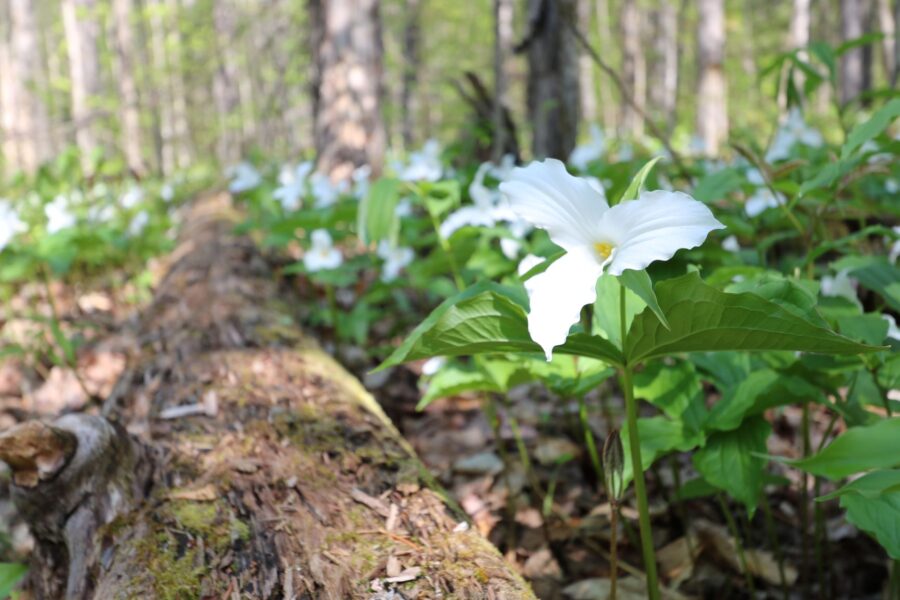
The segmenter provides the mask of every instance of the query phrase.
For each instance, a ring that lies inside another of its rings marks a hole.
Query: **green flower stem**
[[[579,419],[589,456],[601,487],[605,487],[605,478],[602,463],[596,445],[593,432],[590,427],[588,416],[588,408],[583,395],[578,395],[579,415]]]
[[[626,360],[620,371],[620,382],[625,399],[627,424],[629,436],[629,445],[636,499],[638,504],[640,533],[644,567],[646,574],[648,597],[652,600],[659,600],[661,596],[659,586],[646,489],[642,465],[639,434],[637,424],[638,415],[636,399],[633,392],[632,367]],[[621,337],[623,344],[626,337],[626,300],[625,289],[623,285],[620,289],[620,313]]]
[[[752,574],[748,568],[739,530],[732,514],[722,494],[716,494],[720,507],[724,514],[728,528],[734,539],[736,552],[739,560],[740,565],[746,580],[751,597],[755,597],[755,588]]]
[[[447,257],[455,284],[459,291],[463,291],[466,288],[451,248],[449,241],[440,234],[440,225],[436,216],[429,211],[433,228],[436,236],[443,251]]]
[[[768,498],[763,494],[761,505],[764,513],[766,529],[769,540],[770,547],[772,548],[778,564],[779,577],[783,600],[789,600],[788,585],[787,587],[784,563],[784,556],[781,544],[777,536],[774,519],[773,512],[768,502]]]

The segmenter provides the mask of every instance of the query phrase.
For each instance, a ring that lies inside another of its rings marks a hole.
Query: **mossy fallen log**
[[[13,494],[37,541],[26,592],[40,598],[328,598],[534,598],[528,586],[487,541],[466,527],[372,397],[295,325],[290,304],[279,292],[268,266],[248,239],[232,235],[235,219],[225,195],[198,200],[188,217],[166,276],[140,322],[141,351],[103,407],[103,416],[69,415],[46,428],[27,423],[0,436],[0,457],[14,468]],[[20,441],[27,438],[35,449],[23,453]]]

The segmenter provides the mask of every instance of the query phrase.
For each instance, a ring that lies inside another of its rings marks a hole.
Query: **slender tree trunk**
[[[637,0],[623,0],[620,18],[621,23],[623,59],[622,70],[622,80],[642,113],[646,106],[646,60],[642,35],[642,24],[643,16]],[[623,132],[638,138],[643,135],[644,126],[643,119],[640,113],[627,103],[623,103],[621,124]]]
[[[706,154],[717,155],[721,144],[727,139],[728,133],[727,96],[726,83],[723,67],[725,43],[725,13],[724,0],[698,0],[698,61],[699,79],[696,120],[698,134],[703,141]]]
[[[529,64],[528,83],[528,110],[533,129],[532,153],[536,158],[551,157],[565,160],[575,146],[579,121],[580,90],[577,41],[568,24],[577,22],[577,0],[529,0],[529,33],[525,42]]]
[[[12,43],[15,72],[14,80],[16,88],[17,127],[20,134],[19,146],[22,166],[25,170],[33,171],[42,163],[50,158],[52,146],[48,112],[41,94],[45,85],[46,80],[34,4],[31,0],[10,0],[12,31]]]
[[[609,56],[608,50],[612,35],[610,23],[610,17],[609,0],[595,0],[595,9],[597,14],[598,46],[598,53],[602,56]],[[610,81],[606,78],[601,80],[599,95],[600,107],[604,129],[608,132],[616,131],[616,121],[617,117],[616,104],[612,97]]]
[[[167,176],[173,173],[177,167],[174,136],[175,130],[172,102],[172,95],[169,58],[166,46],[166,22],[167,8],[164,0],[149,0],[148,7],[150,14],[151,49],[154,69],[152,87],[155,103],[157,150],[158,165],[163,175]]]
[[[85,168],[90,168],[91,155],[99,146],[99,139],[97,123],[97,103],[101,90],[101,79],[99,45],[100,32],[96,0],[62,0],[62,13],[69,58],[72,105],[72,115],[74,123],[76,142],[82,155],[82,163]]]
[[[882,51],[882,58],[886,80],[891,83],[895,70],[896,50],[896,24],[889,0],[877,0],[877,21],[880,31],[884,36],[881,43]]]
[[[415,126],[417,114],[416,90],[418,81],[418,73],[420,68],[421,0],[405,0],[405,21],[403,39],[403,72],[401,93],[402,135],[404,147],[410,150],[415,144]]]
[[[383,163],[386,134],[381,109],[383,82],[381,24],[378,0],[310,0],[309,4],[313,31],[313,52],[315,67],[313,82],[313,109],[318,168],[336,180],[347,178],[356,167],[369,163],[374,173],[380,173]]]
[[[810,0],[793,0],[793,9],[791,17],[788,42],[788,48],[792,50],[803,49],[807,47],[809,43],[811,26]],[[778,95],[778,102],[780,110],[784,113],[787,108],[788,97],[787,88],[787,79],[791,74],[786,63],[782,76],[782,82]],[[793,83],[796,89],[802,90],[805,79],[804,73],[798,69],[793,69]],[[806,50],[800,50],[799,57],[804,60],[808,57]]]
[[[232,164],[241,159],[240,124],[240,93],[238,81],[237,66],[229,46],[233,41],[236,26],[233,10],[226,2],[220,1],[213,6],[213,18],[219,63],[214,77],[213,90],[218,119],[217,157],[222,164]]]
[[[140,107],[136,73],[136,52],[135,45],[133,0],[113,0],[112,11],[115,25],[117,81],[120,95],[120,112],[122,143],[126,161],[130,170],[137,175],[141,175],[146,171],[142,151],[143,134],[140,119]]]
[[[870,75],[866,72],[870,66],[870,56],[866,57],[869,46],[854,48],[844,53],[840,58],[840,102],[845,105],[859,97],[871,84]],[[840,0],[841,26],[841,35],[844,42],[858,38],[865,34],[868,18],[869,0]]]
[[[579,75],[581,120],[594,125],[597,120],[597,101],[596,80],[594,70],[595,66],[591,57],[584,49],[579,49]],[[592,19],[592,7],[591,0],[577,0],[577,25],[583,33],[590,31]]]
[[[662,0],[661,4],[652,14],[654,22],[653,33],[654,31],[653,45],[656,55],[651,65],[652,73],[650,80],[655,83],[650,88],[650,99],[666,126],[666,130],[670,130],[675,126],[678,80],[679,55],[678,40],[678,18],[674,0]]]
[[[20,169],[22,164],[19,154],[19,138],[16,120],[16,76],[13,58],[11,39],[11,32],[9,26],[10,21],[6,12],[9,7],[0,6],[0,124],[2,139],[3,166],[6,173],[10,174]]]
[[[513,0],[494,0],[494,88],[492,126],[493,134],[492,159],[498,165],[506,151],[509,140],[506,139],[507,133],[506,114],[508,109],[509,67],[509,58],[512,52],[513,46],[514,7]]]
[[[171,52],[168,57],[168,61],[172,106],[172,131],[175,161],[178,167],[183,168],[190,166],[192,158],[190,130],[188,118],[187,93],[183,70],[184,60],[182,38],[180,30],[181,16],[181,6],[179,0],[166,0],[167,12],[167,47]],[[216,6],[222,5],[223,0],[216,0]]]

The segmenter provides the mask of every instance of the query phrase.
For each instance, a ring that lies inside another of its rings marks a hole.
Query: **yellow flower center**
[[[594,249],[603,260],[606,260],[610,255],[614,247],[610,244],[605,242],[599,242],[594,244]]]

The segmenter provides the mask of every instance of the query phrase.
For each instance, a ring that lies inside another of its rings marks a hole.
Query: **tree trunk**
[[[154,69],[152,86],[155,108],[158,166],[164,176],[168,176],[175,171],[177,164],[174,142],[174,119],[172,107],[172,99],[171,82],[168,76],[169,70],[169,61],[166,45],[166,8],[163,0],[149,0],[151,48]]]
[[[12,51],[10,21],[6,13],[7,7],[0,6],[0,128],[2,128],[2,140],[3,166],[6,173],[11,174],[20,169],[22,163],[19,156],[19,138],[16,120],[16,88],[15,81],[16,75]]]
[[[600,56],[608,56],[609,43],[612,39],[610,20],[609,0],[596,0],[595,7],[597,15],[598,43],[598,52]],[[615,103],[611,91],[610,80],[607,78],[601,81],[600,90],[600,102],[604,130],[608,132],[615,132],[617,115]]]
[[[152,598],[374,598],[378,589],[396,589],[404,598],[434,597],[534,599],[529,588],[491,545],[449,510],[432,479],[371,396],[354,379],[292,324],[291,299],[280,298],[273,274],[249,239],[232,237],[236,219],[224,196],[199,202],[190,212],[169,271],[139,323],[141,350],[103,407],[103,416],[68,415],[48,426],[29,421],[0,436],[0,457],[13,468],[12,496],[37,540],[28,582],[39,598],[65,599]]]
[[[168,60],[172,107],[173,141],[176,165],[182,169],[191,166],[192,158],[190,131],[188,119],[187,94],[183,71],[184,60],[182,38],[180,30],[181,16],[181,9],[180,0],[166,0],[167,12],[167,48],[171,50]],[[220,6],[224,0],[216,0],[215,5]]]
[[[217,155],[220,162],[226,165],[235,163],[241,159],[240,126],[240,92],[238,84],[237,66],[229,47],[235,37],[235,27],[233,7],[229,7],[226,2],[219,1],[213,5],[213,19],[219,64],[214,76],[213,89],[218,119]]]
[[[570,29],[570,23],[577,23],[577,0],[529,0],[529,34],[518,49],[527,51],[529,69],[528,78],[528,111],[533,130],[532,154],[537,158],[552,157],[566,160],[575,146],[579,121],[580,90],[577,41]]]
[[[404,147],[408,150],[415,146],[415,126],[417,113],[416,90],[420,65],[421,5],[420,0],[405,0],[405,21],[403,39],[403,72],[401,94],[402,135]]]
[[[703,142],[705,151],[709,156],[718,154],[721,144],[728,138],[727,92],[723,67],[725,43],[725,25],[724,0],[698,0],[699,19],[698,24],[698,60],[699,78],[696,120],[698,134]]]
[[[335,180],[346,179],[356,167],[369,163],[374,174],[380,173],[383,163],[386,135],[381,109],[383,79],[381,25],[378,0],[309,0],[313,37],[314,74],[312,90],[317,167]]]
[[[891,82],[895,69],[896,24],[889,0],[877,0],[877,21],[879,25],[879,30],[884,36],[881,42],[882,52],[882,62],[883,62],[886,81]]]
[[[871,50],[869,46],[853,48],[844,53],[840,58],[840,102],[845,105],[859,97],[864,91],[868,90],[871,84],[871,75],[867,72],[871,64]],[[846,42],[861,37],[865,32],[869,9],[869,0],[840,0],[841,26],[842,41]]]
[[[99,146],[99,138],[97,130],[97,103],[101,90],[100,54],[98,45],[100,34],[96,0],[62,0],[62,14],[69,59],[72,108],[76,142],[81,154],[83,167],[88,170],[91,166],[91,155]]]
[[[655,56],[651,66],[652,73],[650,80],[655,83],[650,89],[650,99],[669,132],[675,126],[678,85],[679,52],[678,43],[678,17],[676,8],[673,0],[663,0],[659,8],[652,13],[654,21],[654,42]]]
[[[492,113],[492,159],[495,164],[499,164],[507,150],[511,141],[507,139],[508,90],[509,86],[509,58],[512,52],[513,44],[514,9],[513,0],[494,0],[494,91]]]
[[[122,145],[127,165],[134,174],[141,175],[146,171],[142,150],[143,133],[141,129],[139,96],[135,72],[136,64],[133,0],[113,0],[112,13],[113,13],[116,44],[116,65],[119,93]]]
[[[643,16],[637,0],[623,0],[620,18],[621,22],[623,59],[622,70],[622,78],[628,93],[632,96],[638,108],[643,112],[646,106],[646,58],[644,52],[644,44],[642,38],[642,24]],[[623,132],[639,139],[643,134],[644,126],[643,119],[640,112],[627,103],[623,103],[621,123]]]
[[[597,120],[597,102],[596,83],[593,60],[582,47],[579,51],[579,59],[580,110],[581,120],[594,125]],[[577,26],[584,32],[590,31],[592,7],[590,0],[577,0]]]
[[[15,75],[13,79],[16,89],[16,112],[17,128],[19,136],[18,145],[23,168],[28,171],[33,171],[42,163],[51,157],[52,145],[48,113],[41,95],[46,81],[34,3],[30,0],[10,0],[13,51]]]

